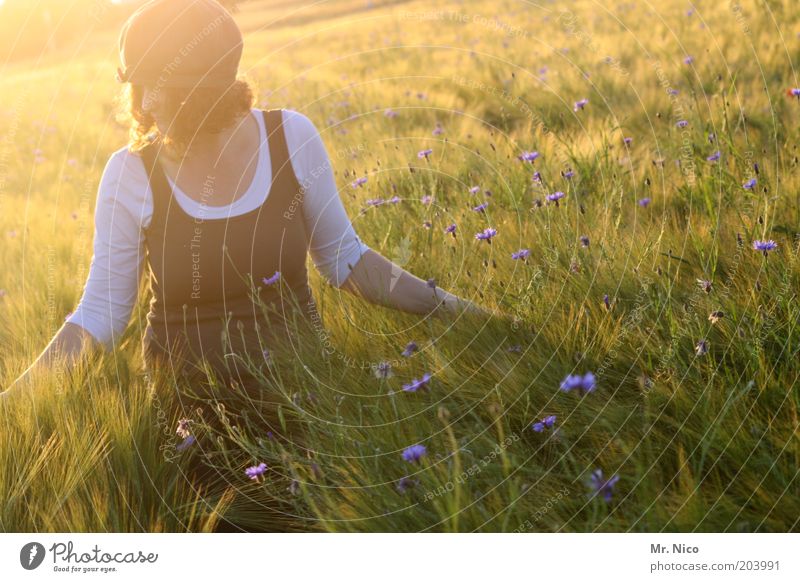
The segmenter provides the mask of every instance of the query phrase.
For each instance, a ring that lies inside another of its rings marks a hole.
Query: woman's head
[[[126,83],[122,104],[129,122],[133,149],[138,149],[148,142],[147,135],[154,131],[173,153],[181,155],[192,142],[224,129],[252,107],[254,99],[252,88],[247,82],[238,78],[238,68],[243,46],[241,32],[229,13],[214,0],[152,0],[142,5],[126,22],[119,37],[121,65],[117,72],[118,81]]]

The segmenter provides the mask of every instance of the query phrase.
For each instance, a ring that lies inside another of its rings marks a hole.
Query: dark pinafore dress
[[[141,346],[146,372],[162,364],[186,377],[206,378],[201,361],[207,362],[218,378],[227,383],[233,380],[246,385],[252,378],[238,356],[247,353],[256,364],[265,360],[264,352],[275,338],[287,336],[287,321],[298,316],[307,318],[316,309],[309,285],[306,264],[308,241],[302,215],[301,188],[291,165],[282,124],[281,109],[264,110],[272,172],[269,194],[261,206],[244,214],[221,219],[207,219],[188,215],[176,201],[158,160],[158,142],[145,147],[142,156],[153,197],[153,217],[144,235],[152,296]],[[265,284],[264,278],[277,281]]]

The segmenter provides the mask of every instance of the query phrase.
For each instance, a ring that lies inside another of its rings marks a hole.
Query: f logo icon
[[[32,570],[41,565],[45,557],[45,549],[43,545],[37,542],[30,542],[23,546],[20,552],[20,562],[23,568],[27,570]]]

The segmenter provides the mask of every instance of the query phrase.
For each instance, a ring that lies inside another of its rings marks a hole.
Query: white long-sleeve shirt
[[[102,174],[96,201],[93,252],[89,274],[79,304],[66,321],[81,326],[103,345],[110,348],[115,345],[127,326],[136,300],[145,258],[143,228],[149,227],[153,210],[152,194],[142,160],[125,146],[111,155]],[[340,199],[328,155],[318,131],[309,117],[290,109],[283,109],[285,136],[293,170],[304,192],[302,199],[302,212],[309,239],[309,252],[315,266],[332,285],[340,287],[350,273],[349,264],[354,266],[369,248],[356,234]],[[247,191],[229,206],[207,206],[188,197],[167,177],[177,202],[184,211],[195,218],[216,219],[236,216],[253,210],[265,201],[271,181],[271,160],[262,112],[254,108],[251,112],[258,121],[261,139],[255,176]]]

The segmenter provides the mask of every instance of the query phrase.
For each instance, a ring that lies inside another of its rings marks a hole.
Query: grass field
[[[345,205],[363,241],[419,277],[506,314],[486,324],[472,320],[436,321],[368,305],[327,285],[308,263],[322,324],[263,368],[265,387],[287,396],[280,418],[302,424],[303,442],[271,438],[255,403],[228,389],[223,408],[205,407],[203,418],[222,413],[222,431],[178,452],[177,420],[185,415],[203,429],[198,410],[181,408],[184,387],[168,377],[145,381],[139,348],[147,301],[144,286],[127,332],[114,352],[94,352],[84,364],[35,388],[35,400],[0,410],[0,531],[213,531],[221,516],[241,529],[295,531],[799,531],[800,491],[798,286],[800,282],[798,144],[799,87],[800,15],[791,1],[682,1],[529,3],[509,0],[430,3],[339,0],[317,4],[254,0],[243,4],[236,16],[246,36],[243,70],[258,88],[259,106],[296,108],[314,120],[328,148]],[[4,63],[0,91],[0,386],[8,386],[36,357],[78,302],[92,256],[93,212],[98,180],[109,154],[127,141],[126,129],[115,121],[117,21],[107,22],[102,2],[73,2],[86,32],[55,48]],[[198,489],[184,477],[187,467],[205,456],[219,476]],[[568,376],[592,372],[595,381],[583,390]],[[432,378],[417,392],[402,388],[427,372]],[[268,470],[255,480],[244,469],[264,462]],[[474,237],[489,226],[497,231],[489,243]],[[753,244],[771,239],[777,247],[758,251]],[[391,377],[379,378],[382,361],[391,364]],[[401,354],[411,340],[419,349],[408,357]],[[413,460],[414,444],[424,445],[425,455]]]

